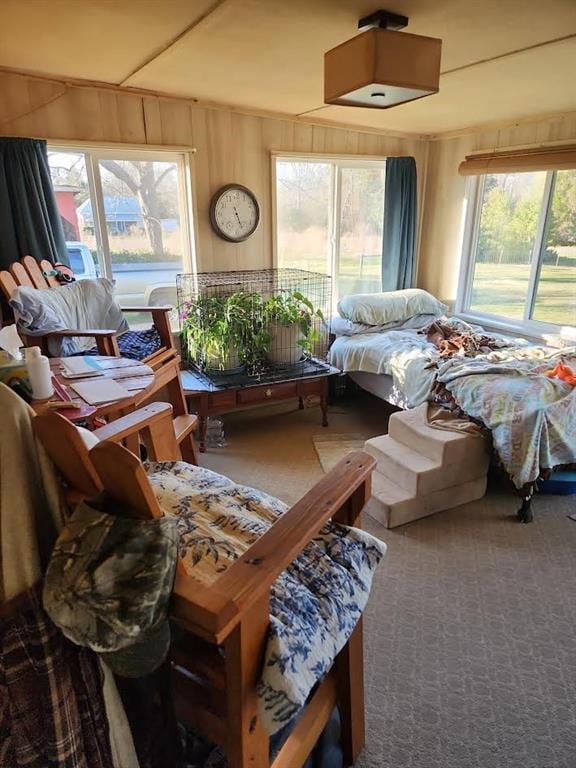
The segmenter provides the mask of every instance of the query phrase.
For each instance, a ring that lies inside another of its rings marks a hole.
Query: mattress
[[[361,388],[379,398],[399,408],[406,409],[413,407],[408,400],[396,386],[391,375],[385,374],[377,374],[359,371],[355,371],[348,374],[349,378]]]

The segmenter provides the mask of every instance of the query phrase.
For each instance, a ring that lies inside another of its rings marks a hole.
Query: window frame
[[[47,151],[82,154],[84,158],[90,195],[93,205],[94,228],[101,276],[114,280],[105,214],[99,163],[100,159],[131,160],[145,160],[161,162],[176,162],[178,171],[179,213],[182,220],[182,271],[197,274],[196,221],[193,168],[192,163],[195,152],[193,148],[133,145],[110,143],[100,144],[85,142],[80,143],[56,140],[47,140]]]
[[[533,338],[539,339],[549,336],[567,336],[571,338],[576,336],[576,326],[555,324],[531,319],[538,288],[538,283],[545,247],[546,224],[554,196],[556,171],[550,170],[546,174],[542,201],[530,265],[530,273],[522,320],[494,314],[477,311],[470,308],[482,210],[484,185],[487,174],[468,177],[465,196],[466,209],[457,295],[455,305],[455,314],[466,320],[499,330],[515,332]]]
[[[354,167],[359,168],[376,168],[382,166],[386,169],[387,156],[373,155],[353,155],[277,152],[272,151],[271,156],[272,247],[273,267],[278,268],[278,260],[277,177],[276,168],[278,162],[291,162],[328,163],[333,166],[331,177],[331,205],[329,213],[329,232],[331,273],[331,306],[335,309],[337,302],[337,278],[340,261],[340,224],[341,188],[342,169]]]

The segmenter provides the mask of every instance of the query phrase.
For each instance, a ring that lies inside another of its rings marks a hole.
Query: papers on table
[[[96,381],[71,383],[70,387],[88,403],[94,405],[116,401],[130,396],[130,392],[111,378],[105,378]]]
[[[84,357],[70,357],[61,359],[61,365],[62,375],[66,378],[85,378],[103,375],[97,361],[88,356]]]

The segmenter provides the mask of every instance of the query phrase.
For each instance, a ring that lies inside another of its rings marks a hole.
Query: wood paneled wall
[[[84,142],[109,142],[145,145],[196,147],[193,161],[197,238],[197,261],[200,270],[220,270],[264,267],[272,264],[272,230],[271,151],[287,152],[384,156],[391,155],[411,155],[416,158],[421,191],[424,185],[427,141],[331,127],[294,120],[265,117],[200,106],[190,101],[112,91],[100,88],[49,80],[8,72],[0,72],[0,135],[23,136]],[[232,244],[219,239],[211,230],[208,213],[211,196],[220,186],[232,182],[238,182],[252,189],[261,203],[261,224],[255,235],[243,244]]]

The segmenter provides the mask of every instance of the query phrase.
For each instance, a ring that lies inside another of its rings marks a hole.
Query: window
[[[470,260],[465,265],[458,308],[475,315],[490,315],[534,328],[539,325],[576,326],[576,170],[496,174],[479,177],[474,181],[476,202],[470,229]]]
[[[276,200],[276,258],[278,267],[292,267],[331,274],[333,278],[333,298],[335,303],[341,296],[352,293],[375,292],[381,291],[381,278],[385,169],[385,161],[352,160],[321,158],[294,158],[276,157],[275,162]]]
[[[81,150],[52,147],[48,151],[52,180],[65,233],[70,264],[78,279],[93,278],[100,275],[114,279],[117,299],[126,306],[176,304],[176,274],[191,270],[191,247],[186,190],[186,163],[184,154],[157,152],[139,152],[127,150]],[[143,315],[135,317],[130,315],[132,325],[150,320]]]

